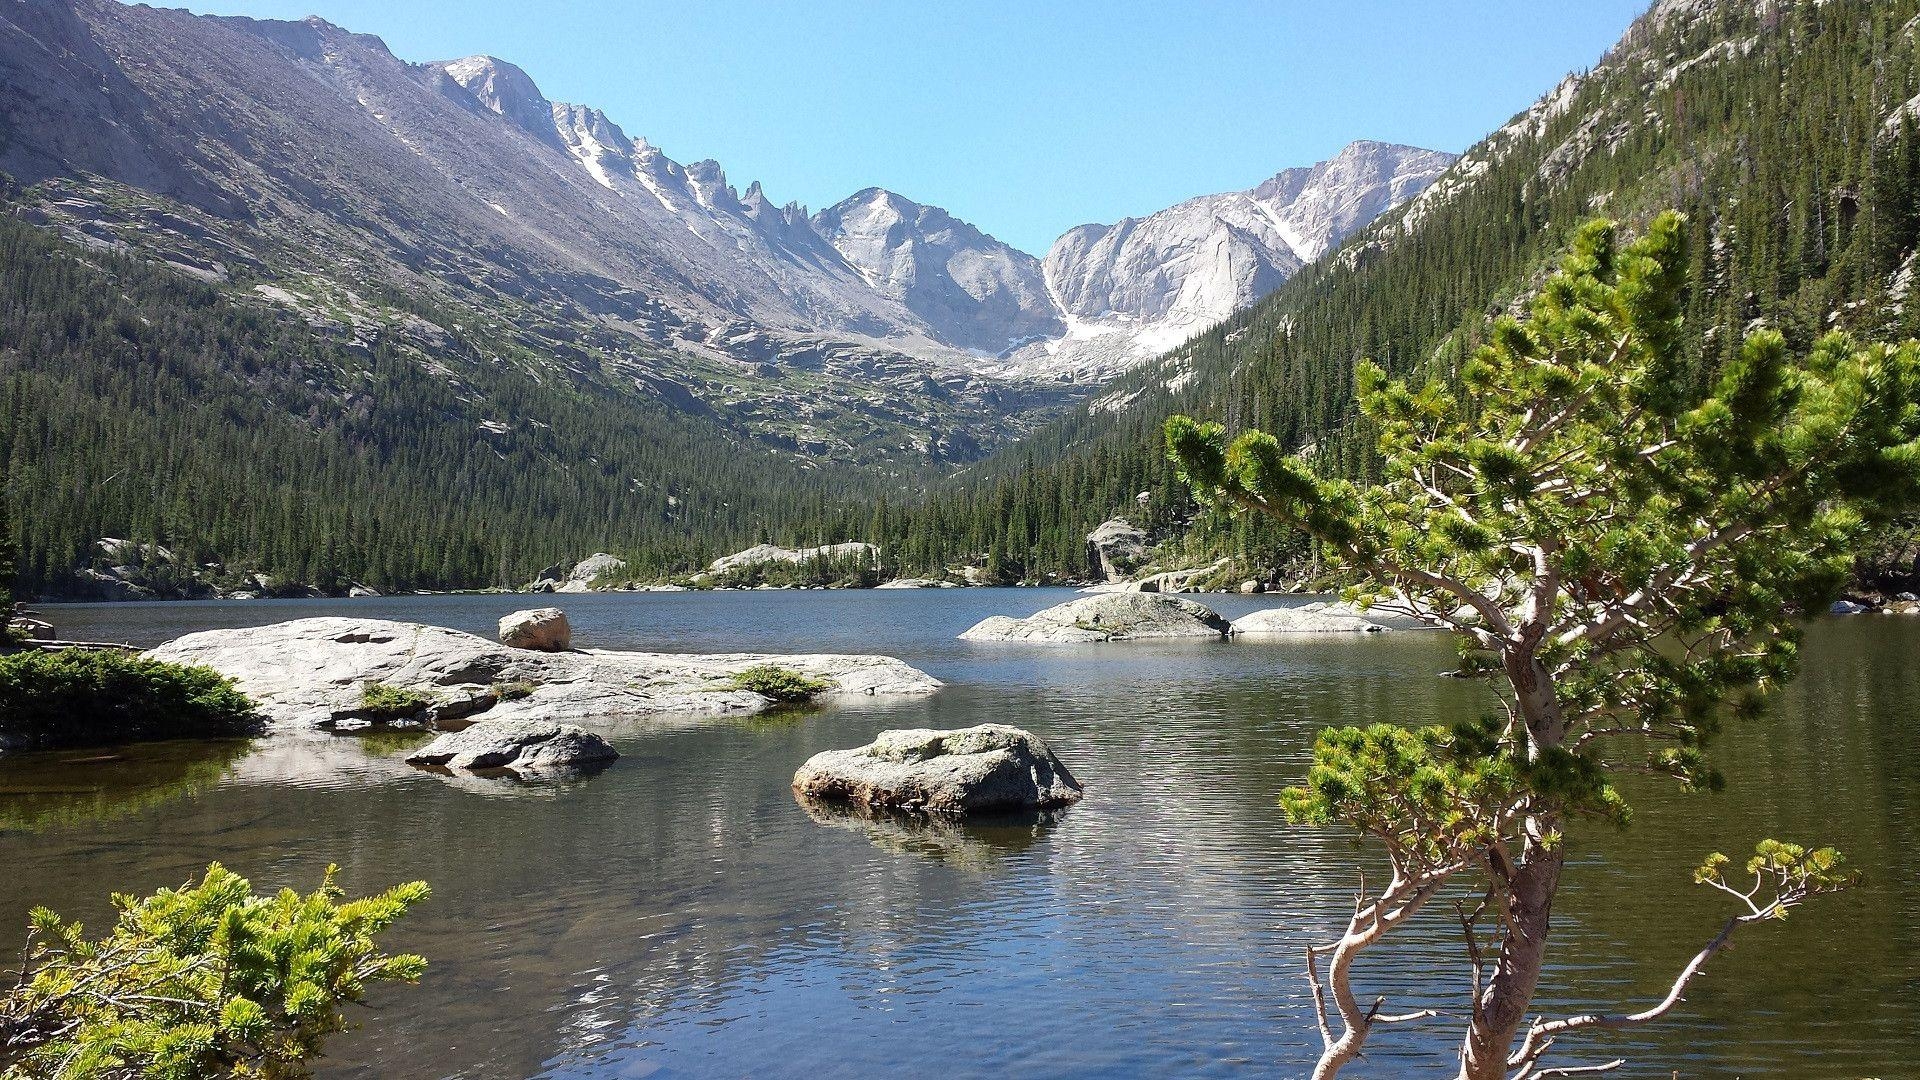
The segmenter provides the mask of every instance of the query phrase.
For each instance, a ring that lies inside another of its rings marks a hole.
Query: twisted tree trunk
[[[1477,1002],[1461,1052],[1460,1080],[1506,1080],[1509,1056],[1532,1001],[1544,963],[1552,906],[1565,856],[1560,845],[1549,846],[1530,838],[1519,866],[1513,868],[1507,882],[1508,925],[1501,942],[1494,970]]]
[[[1558,814],[1535,814],[1525,820],[1523,845],[1517,861],[1507,866],[1497,856],[1491,868],[1505,904],[1504,928],[1494,969],[1477,1001],[1461,1051],[1460,1080],[1506,1080],[1515,1039],[1525,1022],[1544,966],[1552,908],[1565,858]],[[1543,619],[1535,618],[1521,629],[1521,646],[1507,653],[1504,664],[1529,741],[1528,754],[1536,760],[1544,750],[1560,746],[1566,736],[1565,720],[1553,678],[1533,653],[1546,628]]]

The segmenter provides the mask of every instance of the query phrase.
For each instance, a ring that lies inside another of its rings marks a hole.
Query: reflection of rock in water
[[[417,762],[410,763],[417,772],[437,777],[462,790],[490,796],[552,796],[582,784],[604,771],[610,761],[601,761],[571,766],[522,770],[507,767],[469,770],[448,768],[444,766]]]
[[[212,742],[195,741],[148,744],[108,750],[60,751],[10,755],[0,762],[0,831],[34,831],[42,828],[100,822],[131,815],[206,791],[229,775],[236,761],[251,748],[247,740]]]
[[[576,770],[542,773],[537,782],[516,782],[524,779],[508,770],[489,771],[485,776],[410,765],[404,754],[432,737],[432,732],[375,730],[338,735],[313,732],[289,733],[258,741],[254,752],[241,758],[233,767],[232,782],[238,785],[280,786],[289,785],[303,788],[368,791],[380,786],[421,782],[444,783],[463,791],[495,797],[536,798],[556,796],[574,788],[592,776],[594,772]]]
[[[962,819],[942,814],[931,814],[814,799],[796,792],[796,803],[818,824],[862,833],[877,847],[896,854],[926,858],[965,869],[982,870],[995,866],[1000,860],[1031,848],[1045,829],[1060,820],[1063,810],[1043,810],[977,815]]]

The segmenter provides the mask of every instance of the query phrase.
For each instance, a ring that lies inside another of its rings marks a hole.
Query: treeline
[[[598,550],[620,550],[665,573],[766,536],[769,522],[803,523],[829,503],[860,503],[861,478],[812,471],[784,456],[741,448],[736,437],[695,416],[592,385],[564,383],[533,359],[459,338],[431,358],[387,338],[363,346],[318,334],[301,319],[130,257],[80,248],[38,229],[0,217],[0,514],[17,555],[18,589],[29,595],[71,595],[75,570],[102,560],[99,538],[128,540],[155,562],[162,546],[173,558],[151,573],[218,577],[246,570],[337,592],[350,580],[386,590],[518,585],[544,565]]]

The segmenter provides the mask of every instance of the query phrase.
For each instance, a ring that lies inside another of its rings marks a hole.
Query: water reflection
[[[51,827],[101,823],[162,808],[169,803],[203,794],[221,781],[252,745],[244,739],[214,743],[193,742],[150,744],[131,749],[95,749],[38,752],[9,756],[0,770],[0,833],[35,831]]]
[[[699,620],[720,648],[801,648],[846,638],[868,616],[867,647],[897,653],[953,684],[935,697],[903,704],[861,700],[767,720],[601,726],[623,756],[601,775],[576,784],[455,783],[404,764],[405,738],[268,739],[203,788],[148,811],[0,836],[0,930],[37,902],[97,920],[109,892],[176,884],[216,857],[264,887],[307,883],[330,861],[350,891],[425,877],[436,895],[396,930],[395,947],[427,954],[434,966],[421,987],[380,993],[362,1031],[332,1042],[322,1077],[898,1076],[1299,1076],[1316,1048],[1300,950],[1336,932],[1368,854],[1339,832],[1285,828],[1273,799],[1301,775],[1314,731],[1328,723],[1445,721],[1481,708],[1478,687],[1433,677],[1452,659],[1445,642],[1367,639],[1046,650],[976,649],[950,639],[985,610],[1019,611],[983,591],[833,603],[821,594],[722,597],[698,616],[698,598],[583,607],[595,635],[646,647]],[[1722,910],[1686,876],[1707,850],[1745,851],[1762,835],[1839,843],[1869,875],[1862,890],[1807,909],[1722,957],[1668,1025],[1592,1045],[1598,1056],[1627,1055],[1643,1073],[1847,1080],[1902,1075],[1920,1047],[1920,664],[1920,624],[1864,619],[1826,624],[1808,642],[1808,671],[1771,717],[1725,741],[1726,794],[1688,797],[1654,785],[1632,791],[1639,823],[1629,832],[1577,834],[1543,1008],[1644,1003],[1718,924]],[[1002,721],[1036,730],[1088,787],[1087,799],[1054,819],[996,831],[810,813],[790,792],[793,769],[819,750],[864,744],[883,728],[967,726]],[[1360,987],[1405,1009],[1457,1006],[1467,978],[1443,915],[1362,965]],[[1399,1076],[1446,1068],[1457,1020],[1380,1036],[1362,1075]],[[22,782],[10,761],[0,783]]]
[[[795,792],[795,801],[814,823],[863,835],[878,849],[907,857],[925,858],[964,869],[982,871],[993,869],[1003,858],[1032,848],[1044,829],[1056,823],[1065,811],[1038,811],[972,816],[964,820],[950,815],[924,813],[817,799]]]

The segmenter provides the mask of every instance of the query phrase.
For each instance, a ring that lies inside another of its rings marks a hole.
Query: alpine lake
[[[948,683],[931,698],[785,709],[753,717],[597,724],[624,756],[603,773],[550,783],[430,775],[400,760],[424,735],[273,737],[232,744],[170,744],[0,758],[0,952],[39,903],[103,927],[111,895],[180,884],[217,860],[266,888],[312,888],[330,863],[353,896],[421,877],[435,893],[384,940],[431,961],[418,987],[380,987],[316,1067],[320,1078],[857,1077],[1292,1077],[1306,1074],[1318,1048],[1302,948],[1333,939],[1375,854],[1343,831],[1288,827],[1274,799],[1303,776],[1314,733],[1327,725],[1451,723],[1490,707],[1481,685],[1438,676],[1455,662],[1443,635],[1421,633],[1064,646],[959,643],[954,636],[988,614],[1026,615],[1071,597],[1065,590],[966,590],[491,596],[50,607],[64,637],[152,645],[191,631],[339,613],[429,623],[488,635],[505,612],[554,601],[570,615],[576,644],[657,651],[855,652],[892,654]],[[1731,725],[1716,747],[1727,790],[1691,795],[1649,779],[1628,785],[1635,824],[1575,831],[1540,1007],[1548,1011],[1648,1006],[1731,911],[1689,876],[1707,852],[1747,853],[1764,836],[1840,847],[1865,875],[1863,886],[1742,934],[1666,1020],[1629,1035],[1567,1039],[1553,1064],[1630,1060],[1618,1077],[1867,1078],[1920,1074],[1920,618],[1826,618],[1810,632],[1803,673],[1761,721]],[[967,726],[1008,722],[1041,734],[1088,789],[1084,802],[1049,817],[963,824],[808,812],[788,789],[795,768],[818,750],[863,745],[883,728]],[[1443,1017],[1378,1032],[1355,1077],[1449,1076],[1469,977],[1451,907],[1440,903],[1361,962],[1356,986],[1394,1011],[1441,1008]],[[1199,596],[1229,618],[1292,598]]]

